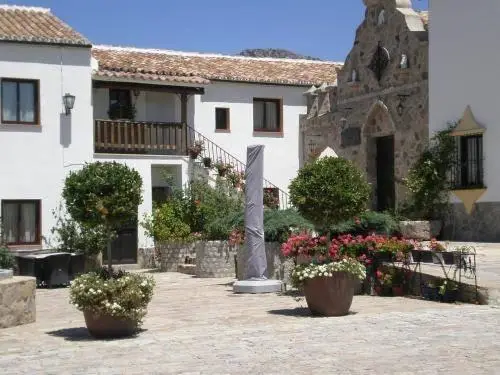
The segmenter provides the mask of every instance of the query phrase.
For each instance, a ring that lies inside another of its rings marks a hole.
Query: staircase
[[[189,147],[195,144],[202,144],[203,150],[198,159],[209,158],[213,164],[219,162],[233,166],[232,167],[232,171],[244,174],[246,167],[244,163],[230,153],[226,151],[190,126],[188,124],[187,129],[188,134],[187,138]],[[289,196],[287,193],[266,179],[264,179],[264,188],[267,192],[267,194],[271,194],[278,199],[278,209],[287,209],[291,207]]]

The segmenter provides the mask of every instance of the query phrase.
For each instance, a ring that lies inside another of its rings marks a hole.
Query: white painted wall
[[[249,145],[261,144],[265,146],[265,163],[264,176],[270,181],[287,192],[290,180],[294,178],[299,167],[299,115],[307,113],[306,100],[302,93],[306,90],[302,87],[247,84],[216,82],[206,86],[204,95],[194,97],[194,123],[197,130],[218,145],[246,164],[246,150]],[[254,134],[253,129],[253,97],[262,98],[279,98],[283,100],[283,136],[262,133]],[[225,107],[230,109],[230,133],[215,132],[215,107]]]
[[[171,93],[141,91],[137,99],[132,93],[132,101],[136,107],[136,121],[181,122],[181,105],[179,97],[175,94]],[[94,119],[108,119],[109,99],[109,89],[105,88],[92,89],[93,97]]]
[[[58,207],[65,176],[73,168],[79,168],[78,164],[92,160],[93,143],[91,93],[90,49],[7,43],[0,43],[0,78],[40,79],[40,126],[0,124],[0,158],[1,162],[0,199],[41,199],[42,209],[41,231],[43,236],[49,236],[50,230],[55,223],[50,211]],[[71,116],[65,117],[62,96],[67,92],[77,96]]]
[[[430,81],[430,133],[445,128],[448,121],[455,121],[460,119],[467,105],[470,105],[477,121],[487,129],[483,136],[485,184],[488,191],[481,197],[480,202],[500,201],[500,164],[498,160],[500,153],[498,142],[500,138],[500,75],[499,71],[500,61],[500,51],[498,47],[500,38],[500,1],[496,0],[431,0],[430,5]]]

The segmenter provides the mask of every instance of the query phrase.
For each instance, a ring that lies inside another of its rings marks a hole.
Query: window
[[[109,110],[108,114],[110,119],[132,119],[136,116],[132,113],[133,109],[130,90],[122,89],[109,89]]]
[[[281,132],[282,130],[282,103],[280,99],[260,99],[254,98],[253,105],[253,113],[254,131]]]
[[[7,124],[39,124],[39,112],[38,108],[39,96],[39,92],[38,81],[31,80],[11,79],[2,79],[1,84],[1,105],[2,109],[1,118],[1,122]]]
[[[229,108],[216,108],[215,111],[215,129],[218,130],[228,130],[230,129],[230,125]]]
[[[463,189],[484,187],[483,182],[483,154],[482,135],[472,135],[468,136],[462,136],[456,138],[457,155],[456,160],[456,166],[452,173],[452,183],[455,189]]]
[[[28,244],[40,244],[40,201],[36,200],[2,200],[2,226],[4,239],[6,243],[11,245]]]

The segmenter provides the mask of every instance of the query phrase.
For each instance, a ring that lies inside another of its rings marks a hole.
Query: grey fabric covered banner
[[[246,279],[266,279],[265,275],[267,267],[267,262],[265,248],[263,214],[264,207],[263,202],[263,180],[264,158],[264,145],[255,145],[247,147],[247,161],[245,181],[245,198],[246,202],[245,209],[245,238],[246,254],[247,258],[246,263]]]

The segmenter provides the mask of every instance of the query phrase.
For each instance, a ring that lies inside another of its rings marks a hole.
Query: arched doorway
[[[393,210],[396,206],[395,171],[395,144],[394,140],[395,128],[394,123],[386,105],[381,101],[376,101],[370,110],[363,128],[363,135],[366,147],[366,154],[367,160],[366,164],[368,181],[373,185],[372,207],[378,211]]]

